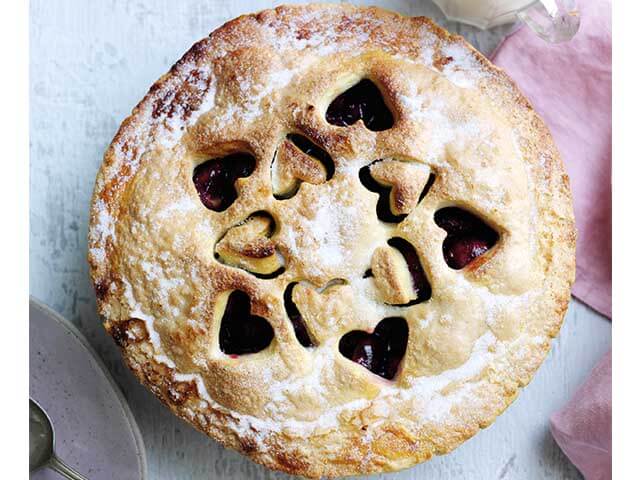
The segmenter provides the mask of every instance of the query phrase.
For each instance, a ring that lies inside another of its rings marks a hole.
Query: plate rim
[[[137,447],[141,461],[140,478],[144,480],[148,479],[146,451],[143,438],[136,420],[120,388],[111,375],[105,364],[79,329],[70,321],[47,305],[30,294],[29,297],[29,307],[33,306],[44,314],[50,317],[75,337],[93,361],[94,365],[103,373],[115,393],[118,400],[133,433],[134,441]]]

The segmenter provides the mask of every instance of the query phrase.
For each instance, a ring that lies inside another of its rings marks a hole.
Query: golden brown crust
[[[272,178],[274,187],[274,195],[283,196],[288,194],[297,188],[297,184],[301,181],[307,182],[313,184],[319,184],[325,181],[327,176],[326,170],[320,161],[304,153],[289,140],[284,140],[277,152],[273,168]]]
[[[419,201],[420,196],[429,178],[429,169],[423,164],[404,162],[391,159],[385,159],[372,165],[370,168],[372,177],[381,184],[386,186],[391,187],[390,198],[390,204],[391,212],[395,215],[404,215],[408,214],[415,208]]]
[[[272,219],[266,216],[257,214],[250,217],[241,224],[230,228],[218,242],[215,247],[215,252],[222,263],[247,270],[247,271],[263,275],[272,274],[282,267],[282,263],[277,254],[276,244],[271,239]]]
[[[408,268],[403,256],[398,250],[386,245],[377,248],[374,252],[372,258],[372,274],[382,301],[387,304],[396,305],[406,304],[416,299],[417,295],[414,289]]]
[[[107,152],[96,182],[91,211],[89,264],[101,314],[131,369],[172,411],[212,437],[268,467],[310,477],[350,475],[397,470],[448,452],[495,420],[533,376],[562,325],[574,276],[575,229],[568,179],[547,128],[511,80],[459,37],[450,35],[428,19],[403,17],[377,8],[309,5],[281,7],[232,20],[198,43],[156,83],[121,126]],[[375,218],[377,196],[359,184],[357,169],[379,158],[401,158],[427,165],[437,178],[428,194],[392,231]],[[433,289],[431,300],[400,311],[379,302],[373,280],[361,278],[374,252],[391,234],[405,238],[415,246]],[[285,274],[264,280],[214,259],[214,247],[227,231],[256,212],[267,210],[279,225],[271,239],[287,261]],[[350,329],[371,330],[383,316],[404,315],[411,334],[401,370],[394,382],[382,380],[337,353],[337,340]],[[301,133],[330,153],[337,166],[332,180],[315,185],[309,179],[289,201],[273,198],[271,164],[278,147],[292,131]],[[435,210],[455,204],[475,212],[501,234],[499,244],[460,272],[448,269],[440,252],[445,233],[431,222]],[[276,337],[267,350],[235,360],[221,353],[216,341],[227,296],[238,288],[251,297],[251,312],[269,320]],[[257,160],[255,173],[235,182],[239,200],[222,213],[203,208],[190,180],[193,168],[205,159],[239,151],[250,152]],[[324,113],[331,99],[364,77],[374,80],[394,114],[394,128],[372,133],[360,122],[344,129],[326,124]],[[293,294],[317,348],[304,350],[297,342],[281,298],[287,283],[299,281]],[[330,220],[332,231],[322,229]]]

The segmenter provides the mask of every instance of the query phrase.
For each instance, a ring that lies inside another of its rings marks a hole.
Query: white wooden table
[[[268,1],[176,0],[135,1],[31,0],[31,116],[30,293],[73,321],[85,334],[107,364],[129,401],[146,442],[150,479],[194,479],[207,478],[242,479],[285,478],[257,466],[237,454],[225,450],[172,415],[141,387],[120,361],[116,346],[103,330],[95,311],[95,298],[89,283],[86,260],[87,211],[95,176],[105,150],[120,123],[152,83],[194,43],[227,20],[241,14],[273,6]],[[546,362],[515,404],[491,426],[450,455],[385,478],[404,479],[573,479],[581,477],[552,440],[547,426],[549,415],[567,401],[601,355],[611,347],[610,323],[577,301],[573,301],[560,336]],[[463,34],[485,53],[491,51],[508,29],[504,28],[488,33],[455,24],[446,24],[437,8],[428,0],[370,2],[408,14],[431,16],[452,30]]]

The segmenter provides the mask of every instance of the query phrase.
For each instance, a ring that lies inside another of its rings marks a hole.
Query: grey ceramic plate
[[[54,425],[56,438],[56,452],[65,462],[92,480],[146,480],[146,461],[143,441],[133,416],[124,398],[102,363],[80,332],[69,322],[35,299],[31,298],[29,311],[30,321],[30,395],[46,409]],[[33,480],[60,479],[59,474],[45,468],[31,475]]]

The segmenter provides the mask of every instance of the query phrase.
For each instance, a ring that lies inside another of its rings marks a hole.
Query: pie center
[[[361,187],[357,182],[357,178],[336,178],[329,183],[314,187],[314,192],[308,190],[299,192],[292,200],[295,205],[292,212],[281,226],[281,238],[293,256],[301,260],[300,265],[304,270],[303,274],[309,279],[326,281],[335,278],[349,278],[357,272],[362,272],[368,268],[372,251],[377,243],[384,242],[386,235],[385,230],[376,217],[374,202],[367,202],[357,195]],[[337,182],[348,182],[346,188]]]

